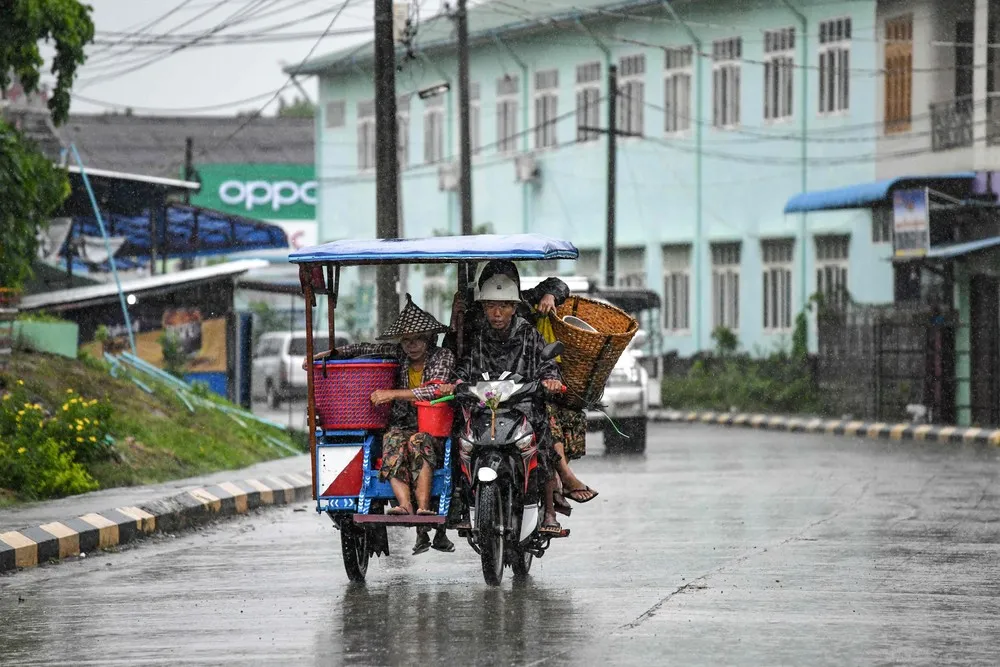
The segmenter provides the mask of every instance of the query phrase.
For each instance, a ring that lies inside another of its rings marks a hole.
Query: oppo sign
[[[227,205],[244,207],[248,211],[252,211],[259,206],[266,206],[277,212],[283,207],[301,203],[311,206],[316,206],[316,180],[300,183],[288,180],[270,182],[261,180],[249,181],[228,180],[221,184],[218,191],[219,198]]]

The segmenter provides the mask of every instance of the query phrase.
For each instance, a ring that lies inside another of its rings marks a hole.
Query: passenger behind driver
[[[437,335],[447,330],[435,318],[415,305],[407,293],[407,303],[394,323],[387,328],[379,340],[399,341],[387,343],[358,343],[337,348],[336,357],[343,358],[367,356],[399,359],[398,390],[375,390],[370,398],[375,405],[393,402],[387,430],[383,436],[380,479],[389,481],[398,504],[387,512],[392,515],[437,515],[430,505],[434,470],[442,454],[443,442],[427,433],[418,432],[415,401],[429,401],[451,392],[450,385],[445,389],[445,384],[453,380],[455,357],[451,350],[436,346]],[[426,527],[419,527],[413,555],[427,551],[429,547],[448,552],[454,551],[454,545],[448,538],[444,528],[438,528],[432,545]],[[327,358],[332,354],[328,351],[315,355],[316,360]],[[417,507],[414,513],[413,501],[415,497]]]

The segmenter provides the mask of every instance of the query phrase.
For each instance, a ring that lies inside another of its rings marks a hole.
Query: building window
[[[822,22],[819,27],[819,110],[821,114],[848,111],[849,105],[851,18],[841,18]]]
[[[913,60],[913,15],[886,20],[885,39],[885,132],[889,134],[909,131],[911,127]]]
[[[332,101],[327,103],[325,109],[325,127],[329,129],[345,127],[346,121],[346,102],[342,101]]]
[[[713,125],[718,128],[736,127],[741,121],[741,81],[742,39],[738,37],[715,41],[713,45]]]
[[[425,100],[424,123],[424,161],[429,164],[439,163],[443,158],[444,140],[444,97],[439,95]]]
[[[763,277],[763,318],[764,330],[770,332],[786,332],[792,329],[792,274],[794,241],[790,239],[762,241]]]
[[[893,213],[893,208],[886,206],[880,206],[872,209],[872,243],[891,243],[893,239],[893,228],[894,224]]]
[[[644,125],[644,81],[646,60],[644,54],[639,54],[621,58],[619,66],[619,89],[617,99],[617,119],[618,129],[625,133],[642,135]]]
[[[849,236],[816,236],[816,250],[817,292],[822,296],[827,306],[841,309],[845,307],[849,301],[848,278]]]
[[[518,127],[517,115],[518,111],[518,98],[517,100],[519,82],[518,78],[507,75],[497,81],[497,148],[500,153],[510,153],[516,150]]]
[[[669,48],[665,50],[665,69],[664,88],[665,132],[669,134],[683,132],[690,129],[691,115],[692,58],[693,54],[692,46],[680,48]]]
[[[621,248],[617,251],[616,282],[619,287],[641,288],[646,287],[645,248],[640,247],[636,248]]]
[[[764,118],[771,121],[787,119],[793,115],[793,96],[795,31],[793,27],[765,31],[764,56]]]
[[[600,84],[601,66],[599,62],[594,62],[580,65],[576,69],[576,81],[577,87],[576,98],[577,142],[584,142],[596,140],[600,135],[592,129],[583,128],[597,128],[600,122],[599,115]]]
[[[397,148],[397,157],[400,169],[406,169],[409,165],[409,126],[410,96],[407,95],[397,98],[397,131],[398,135]]]
[[[739,328],[739,296],[741,247],[739,243],[721,243],[712,245],[712,286],[713,308],[713,327],[724,327],[734,331]]]
[[[663,325],[666,330],[673,332],[681,332],[688,331],[690,327],[690,245],[663,246],[664,293]]]
[[[375,168],[375,133],[374,100],[365,100],[357,103],[357,135],[358,169],[363,170],[369,170]]]
[[[603,273],[601,263],[601,249],[580,249],[576,263],[576,270],[579,275],[598,281]]]
[[[535,149],[542,149],[557,146],[558,70],[548,70],[541,72],[537,72],[535,76]]]

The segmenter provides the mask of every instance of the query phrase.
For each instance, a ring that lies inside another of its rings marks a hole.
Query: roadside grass
[[[5,370],[0,371],[0,392],[11,391],[19,379],[30,397],[50,411],[56,411],[70,389],[82,398],[109,401],[113,408],[110,432],[115,441],[112,457],[86,463],[86,469],[102,488],[148,484],[240,467],[290,455],[261,436],[266,434],[301,450],[301,441],[284,431],[245,419],[240,423],[223,412],[198,406],[191,412],[171,389],[142,377],[142,381],[155,389],[153,394],[147,393],[126,378],[112,378],[103,362],[90,358],[78,361],[50,355],[20,352],[15,354]],[[0,507],[11,502],[12,494],[0,492]]]

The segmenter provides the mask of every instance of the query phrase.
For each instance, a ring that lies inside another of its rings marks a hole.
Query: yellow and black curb
[[[306,476],[288,474],[216,484],[195,489],[137,506],[126,506],[0,534],[0,573],[77,556],[91,552],[115,547],[158,532],[175,532],[217,519],[246,513],[260,507],[287,504],[311,498],[311,482]]]
[[[773,415],[723,412],[662,410],[657,415],[657,420],[662,421],[711,424],[798,433],[821,434],[899,441],[921,441],[945,443],[968,443],[1000,445],[1000,430],[969,427],[942,426],[908,423],[872,423],[859,421],[788,417]]]

